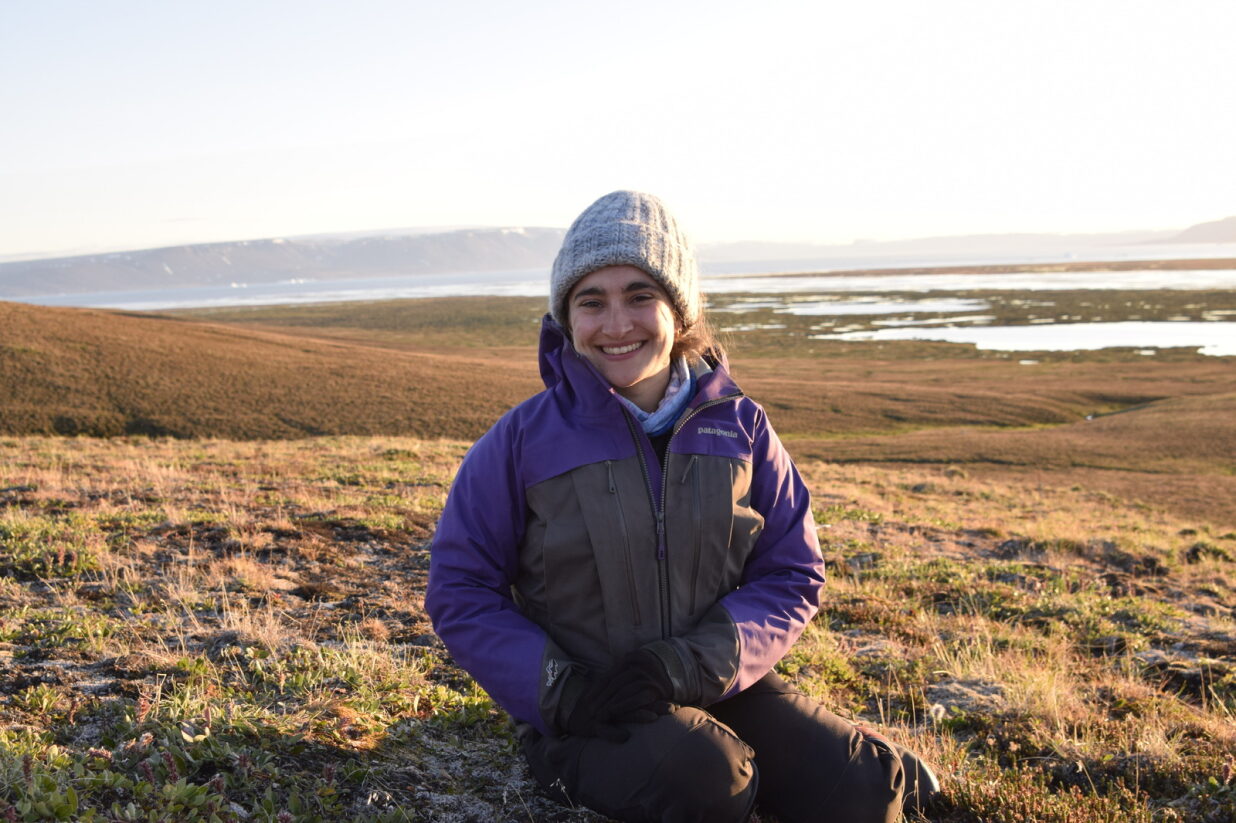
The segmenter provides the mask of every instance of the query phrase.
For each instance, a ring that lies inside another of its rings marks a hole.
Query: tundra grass
[[[0,398],[0,433],[175,436],[255,439],[354,434],[476,438],[509,406],[541,389],[534,350],[541,302],[525,298],[445,298],[428,300],[202,311],[177,317],[0,304],[0,384],[8,389]],[[1153,359],[1127,350],[1041,354],[1027,358],[956,344],[904,341],[883,343],[810,340],[809,333],[820,318],[780,316],[803,327],[727,335],[734,369],[745,388],[775,410],[779,430],[788,437],[834,437],[963,424],[999,427],[1060,424],[1169,398],[1236,392],[1236,377],[1229,358],[1205,357],[1184,349],[1161,350]],[[1231,295],[1186,292],[1198,312],[1226,311]],[[1179,300],[1177,293],[1152,292],[1145,300]]]
[[[845,326],[864,329],[900,315],[798,316],[749,305],[770,302],[770,295],[721,294],[710,298],[716,324],[745,331],[723,332],[733,370],[743,388],[766,405],[779,433],[797,457],[832,461],[905,465],[964,465],[970,470],[995,477],[1052,473],[1057,484],[1099,489],[1133,500],[1155,500],[1186,516],[1208,515],[1236,526],[1236,426],[1236,371],[1233,358],[1204,357],[1191,350],[1111,349],[1087,352],[985,353],[967,345],[908,341],[884,343],[813,340],[811,335]],[[538,321],[545,308],[540,298],[460,298],[197,310],[177,315],[282,333],[387,347],[396,352],[431,351],[442,357],[470,357],[483,374],[516,381],[528,393],[540,388],[531,372]],[[964,314],[991,316],[991,323],[1046,323],[1134,319],[1220,322],[1236,313],[1236,299],[1230,291],[1129,291],[1058,291],[910,292],[874,295],[775,295],[771,303],[866,297],[906,302],[907,313],[926,320],[935,316],[912,310],[916,298],[966,297],[989,305]],[[473,384],[463,383],[451,397],[458,408],[490,408]],[[450,418],[449,408],[433,415]]]
[[[349,437],[262,441],[8,437],[0,446],[0,820],[403,821],[600,821],[587,811],[560,808],[543,796],[520,760],[508,721],[436,640],[422,608],[429,540],[466,441]],[[778,669],[805,692],[920,749],[941,771],[945,793],[927,816],[934,821],[1222,821],[1236,815],[1236,534],[1204,516],[1188,517],[1088,487],[984,478],[958,466],[878,467],[803,460],[831,576],[822,611]]]
[[[869,358],[875,353],[899,359],[963,358],[1007,361],[1011,353],[979,350],[972,345],[917,341],[875,343],[814,340],[813,335],[877,329],[888,320],[961,318],[962,323],[982,314],[987,325],[1010,325],[1129,321],[1222,322],[1236,316],[1236,294],[1222,290],[989,290],[861,293],[715,294],[706,299],[713,323],[736,352],[748,357],[814,356]],[[171,316],[297,333],[328,339],[372,343],[398,348],[430,351],[535,347],[541,316],[547,311],[544,298],[486,296],[330,303],[326,304],[185,309],[167,312]],[[862,300],[906,304],[903,313],[798,315],[783,311],[794,304]],[[1145,362],[1145,347],[1082,352],[1036,352],[1035,359],[1051,362]],[[986,306],[962,311],[924,312],[915,305],[925,299],[969,300]],[[1156,358],[1179,363],[1207,358],[1190,349],[1162,349]]]
[[[443,355],[398,351],[372,344],[341,342],[156,316],[92,310],[49,308],[0,301],[0,434],[133,435],[262,439],[344,434],[476,438],[504,409],[535,392],[539,383],[534,358],[525,356],[501,372],[501,378],[480,383],[475,376],[494,367],[489,352]]]

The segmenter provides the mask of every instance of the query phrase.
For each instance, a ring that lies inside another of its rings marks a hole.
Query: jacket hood
[[[574,352],[566,333],[548,312],[542,319],[539,343],[538,359],[541,378],[546,388],[551,389],[563,379],[563,355],[573,356]]]

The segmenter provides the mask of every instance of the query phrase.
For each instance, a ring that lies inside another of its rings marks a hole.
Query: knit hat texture
[[[615,265],[633,265],[653,277],[665,290],[674,308],[688,327],[699,319],[701,302],[697,262],[689,241],[676,220],[657,197],[646,193],[621,190],[603,196],[582,212],[568,230],[552,268],[549,310],[553,317],[563,328],[567,328],[567,298],[572,288],[585,276],[602,268]]]

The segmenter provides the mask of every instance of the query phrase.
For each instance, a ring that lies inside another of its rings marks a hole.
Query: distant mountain
[[[1236,215],[1219,220],[1201,223],[1190,227],[1166,240],[1157,241],[1175,243],[1229,243],[1236,242]]]
[[[470,229],[431,233],[329,235],[202,244],[51,259],[0,263],[0,297],[9,297],[226,285],[233,283],[260,283],[296,279],[341,279],[466,271],[508,270],[546,266],[556,253],[565,232],[550,228],[511,228],[503,229]]]
[[[1064,253],[1110,246],[1125,246],[1164,240],[1177,234],[1173,231],[1129,231],[1125,232],[1082,234],[1035,233],[1014,233],[929,237],[889,241],[857,240],[852,243],[831,245],[800,243],[739,242],[704,245],[699,250],[700,260],[706,262],[727,262],[845,257],[897,254],[1035,255]]]
[[[201,244],[48,259],[0,262],[0,299],[55,295],[267,283],[292,280],[337,280],[405,275],[549,268],[565,234],[563,228],[464,228],[445,231],[438,229],[403,229]],[[1129,247],[1150,243],[1236,242],[1236,217],[1192,227],[1184,231],[1143,231],[1085,234],[1024,233],[933,237],[891,241],[862,241],[841,245],[802,243],[744,242],[701,244],[698,253],[703,266],[799,260],[816,266],[820,260],[837,259],[859,266],[863,257],[884,255],[948,257],[1022,256],[1026,259],[1074,254],[1088,255],[1107,247]]]

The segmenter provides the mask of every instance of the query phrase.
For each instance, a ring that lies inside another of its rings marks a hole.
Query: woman
[[[569,228],[552,270],[550,312],[541,325],[540,364],[546,390],[513,409],[471,448],[460,468],[436,532],[426,604],[436,629],[455,658],[517,722],[524,754],[540,783],[558,798],[622,820],[743,821],[757,802],[786,821],[891,821],[935,791],[935,780],[916,757],[878,735],[850,724],[790,688],[772,670],[817,611],[824,575],[807,489],[758,404],[745,397],[727,374],[726,362],[702,316],[696,262],[685,235],[660,201],[648,194],[618,190],[594,202]]]

